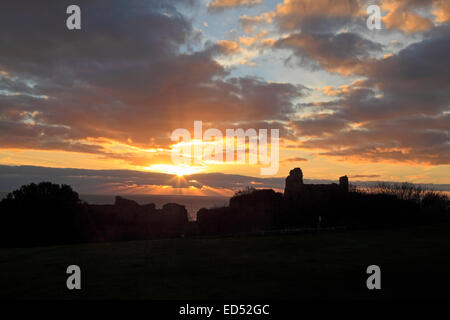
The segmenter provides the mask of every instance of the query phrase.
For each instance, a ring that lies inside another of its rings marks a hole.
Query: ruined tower
[[[344,190],[342,191],[348,192],[349,188],[349,180],[347,176],[343,176],[339,178],[339,186]]]
[[[303,183],[303,174],[301,169],[300,168],[296,168],[292,170],[291,169],[289,176],[286,178],[285,183],[285,188],[284,193],[285,197],[289,198],[293,198],[298,197],[296,196],[300,194]]]
[[[303,174],[301,168],[296,168],[291,170],[289,175],[286,179],[284,194],[285,198],[294,199],[307,198],[311,199],[315,197],[320,198],[326,197],[326,193],[339,192],[348,192],[349,188],[349,180],[347,176],[343,176],[339,178],[339,185],[335,183],[327,184],[303,184]]]

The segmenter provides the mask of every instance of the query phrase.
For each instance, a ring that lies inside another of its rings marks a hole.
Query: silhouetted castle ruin
[[[420,202],[409,199],[403,199],[391,194],[349,191],[349,179],[345,176],[339,177],[339,183],[323,184],[304,184],[303,173],[300,168],[295,168],[286,176],[284,194],[270,189],[250,189],[239,192],[229,200],[229,205],[225,207],[199,210],[197,214],[197,221],[189,222],[186,207],[175,203],[167,203],[159,210],[154,204],[140,205],[134,201],[118,197],[113,205],[91,205],[80,201],[78,194],[69,187],[45,183],[24,186],[0,202],[0,212],[4,213],[4,220],[0,227],[0,245],[43,245],[83,241],[87,242],[133,240],[204,235],[219,235],[299,228],[316,229],[320,222],[321,227],[344,227],[350,229],[389,227],[396,227],[429,223],[437,223],[450,220],[450,208],[448,198],[431,193],[428,198]]]
[[[319,216],[327,216],[331,214],[325,212],[329,207],[343,199],[348,192],[349,183],[347,176],[340,177],[339,184],[304,184],[302,169],[294,168],[286,179],[284,194],[278,193],[271,189],[261,190],[255,190],[249,193],[238,194],[231,198],[229,206],[224,208],[202,209],[198,212],[197,221],[200,234],[221,234],[239,232],[248,232],[281,228],[308,226],[315,226]]]
[[[300,199],[301,197],[322,196],[328,192],[348,192],[349,182],[347,176],[343,176],[339,178],[339,185],[334,183],[330,184],[304,184],[303,179],[303,173],[300,168],[296,168],[291,170],[288,177],[286,179],[284,194],[285,198],[292,199]]]
[[[88,205],[88,211],[91,218],[91,227],[93,231],[91,235],[92,239],[105,241],[118,240],[148,239],[159,238],[175,237],[183,235],[186,231],[188,223],[188,213],[185,206],[174,203],[165,204],[161,209],[157,209],[154,203],[144,205],[140,205],[134,201],[117,196],[113,205]]]
[[[303,184],[303,171],[299,168],[294,168],[286,179],[284,194],[268,189],[255,190],[238,194],[231,198],[227,207],[207,209],[200,209],[197,214],[197,222],[188,222],[188,214],[184,206],[176,204],[165,204],[162,209],[156,209],[155,204],[140,205],[133,201],[117,197],[115,205],[89,205],[89,211],[96,234],[96,238],[106,240],[120,239],[124,240],[136,238],[140,239],[151,238],[171,237],[185,235],[211,235],[261,231],[282,228],[316,225],[318,216],[330,217],[329,208],[338,203],[348,191],[348,180],[346,176],[339,178],[339,184]],[[328,218],[329,223],[333,220]]]

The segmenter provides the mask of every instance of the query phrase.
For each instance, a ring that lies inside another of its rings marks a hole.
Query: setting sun
[[[158,164],[156,164],[145,168],[145,170],[177,175],[179,177],[196,173],[203,171],[202,167],[195,166],[181,165],[180,165]]]

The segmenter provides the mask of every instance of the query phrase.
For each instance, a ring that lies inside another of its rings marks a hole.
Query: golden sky
[[[334,180],[345,173],[352,180],[408,181],[418,183],[450,184],[450,72],[450,9],[448,1],[381,0],[369,2],[381,8],[382,30],[368,30],[366,26],[368,0],[284,0],[272,1],[210,0],[177,1],[144,0],[103,2],[79,1],[82,14],[82,30],[70,31],[65,27],[65,7],[53,1],[30,1],[28,6],[11,2],[0,15],[0,165],[15,166],[20,165],[98,170],[111,169],[166,173],[181,176],[203,173],[219,173],[260,177],[261,164],[205,161],[183,166],[174,164],[170,153],[177,144],[169,138],[175,129],[184,128],[193,134],[194,121],[202,121],[205,129],[216,128],[225,134],[226,129],[278,129],[280,135],[279,170],[273,177],[284,177],[294,167],[302,167],[306,178]],[[202,195],[230,193],[230,189],[205,184],[183,188],[149,183],[142,187],[124,182],[108,186],[112,191],[124,188],[130,192],[159,193],[180,193]]]

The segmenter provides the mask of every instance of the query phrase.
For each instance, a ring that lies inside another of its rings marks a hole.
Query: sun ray
[[[181,165],[159,164],[155,164],[145,168],[145,170],[158,172],[177,175],[179,177],[186,176],[184,175],[189,175],[203,171],[203,167],[195,166]]]

